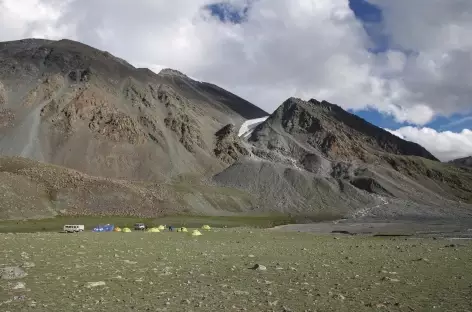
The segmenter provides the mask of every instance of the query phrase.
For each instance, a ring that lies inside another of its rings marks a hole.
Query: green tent
[[[198,230],[193,230],[191,234],[193,236],[200,236],[203,234]]]

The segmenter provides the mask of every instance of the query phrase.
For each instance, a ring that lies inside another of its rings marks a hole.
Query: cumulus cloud
[[[382,8],[385,20],[381,28],[392,41],[392,48],[382,53],[374,54],[367,49],[371,44],[362,24],[349,9],[349,0],[234,0],[226,1],[246,15],[241,24],[223,22],[204,8],[216,1],[202,0],[103,0],[99,1],[89,0],[0,0],[0,40],[20,39],[24,37],[71,38],[108,51],[138,66],[147,66],[154,70],[166,67],[178,69],[191,76],[218,84],[246,98],[270,112],[289,96],[324,99],[351,109],[374,108],[393,116],[399,121],[422,125],[432,120],[438,114],[449,114],[470,109],[472,94],[472,40],[468,33],[472,28],[471,22],[472,2],[467,0],[424,0],[412,1],[368,0]],[[249,2],[251,8],[244,11]]]
[[[409,127],[403,127],[397,130],[386,129],[386,130],[399,137],[406,140],[418,143],[424,147],[439,159],[443,161],[447,161],[464,157],[472,156],[472,130],[465,129],[459,133],[450,132],[450,131],[439,132],[433,129],[424,127],[422,128],[407,126]]]
[[[407,57],[403,62],[403,67],[393,78],[400,81],[409,96],[402,99],[423,103],[433,109],[436,114],[451,114],[457,112],[465,113],[472,110],[472,37],[470,33],[472,29],[472,1],[466,0],[412,0],[367,0],[382,10],[384,16],[383,31],[391,40],[390,44],[397,49],[409,53],[402,53]]]

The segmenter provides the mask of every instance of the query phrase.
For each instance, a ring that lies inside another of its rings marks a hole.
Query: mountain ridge
[[[41,215],[72,214],[114,214],[157,216],[170,213],[216,214],[277,213],[297,215],[340,215],[350,218],[455,218],[472,217],[472,169],[440,163],[432,154],[418,144],[406,141],[326,101],[289,98],[270,114],[238,96],[213,84],[194,80],[183,73],[172,69],[165,69],[156,74],[148,69],[136,68],[127,62],[108,53],[70,40],[22,40],[0,44],[0,185],[10,194],[0,199],[0,218],[33,218],[37,208]],[[32,201],[22,199],[18,190],[27,191]],[[15,202],[21,203],[15,211]]]
[[[472,167],[472,156],[467,156],[469,157],[465,157],[452,160],[447,163],[453,164],[458,166],[471,167]]]

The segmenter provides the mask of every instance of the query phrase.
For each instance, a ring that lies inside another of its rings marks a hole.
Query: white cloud
[[[439,159],[443,161],[448,161],[454,159],[470,156],[472,156],[472,130],[465,129],[459,133],[450,132],[450,131],[439,132],[433,129],[427,128],[420,128],[408,126],[409,127],[403,127],[394,131],[387,129],[386,130],[399,137],[406,140],[418,143],[424,147]]]
[[[62,16],[63,10],[69,3],[69,0],[50,0],[46,1],[40,0],[0,0],[0,40],[4,41],[22,39],[28,37],[55,38],[66,36],[68,33],[67,25],[56,25],[58,19]]]
[[[470,34],[472,30],[472,0],[417,0],[413,1],[407,0],[367,0],[377,5],[382,9],[384,18],[384,31],[392,40],[391,44],[404,51],[413,51],[408,56],[403,70],[394,78],[403,82],[403,87],[409,92],[410,96],[403,98],[403,101],[421,102],[431,107],[436,113],[447,114],[472,111],[472,38]]]
[[[408,121],[422,126],[439,113],[447,114],[466,111],[471,108],[472,88],[472,37],[467,35],[472,29],[472,0],[423,0],[413,1],[368,0],[378,4],[383,9],[386,22],[384,30],[392,39],[396,49],[373,55],[366,48],[370,43],[361,24],[349,8],[349,0],[253,0],[246,21],[239,25],[222,23],[201,9],[214,1],[206,0],[103,0],[99,1],[91,0],[0,0],[0,40],[18,39],[31,36],[53,38],[69,37],[110,52],[136,65],[159,69],[163,67],[175,68],[191,76],[218,84],[271,111],[289,96],[325,99],[347,108],[358,109],[369,106],[392,115],[399,121]],[[240,9],[250,0],[230,0]],[[404,50],[413,50],[414,54],[405,54]]]

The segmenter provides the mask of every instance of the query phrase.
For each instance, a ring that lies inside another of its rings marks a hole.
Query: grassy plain
[[[212,230],[197,238],[183,233],[90,233],[70,234],[48,233],[0,234],[0,266],[23,266],[28,275],[18,280],[0,280],[0,311],[15,311],[472,311],[472,245],[470,241],[452,242],[448,240],[390,238],[380,237],[318,235],[307,233],[279,232],[265,229],[231,228]],[[251,270],[255,264],[264,265],[266,270]]]

